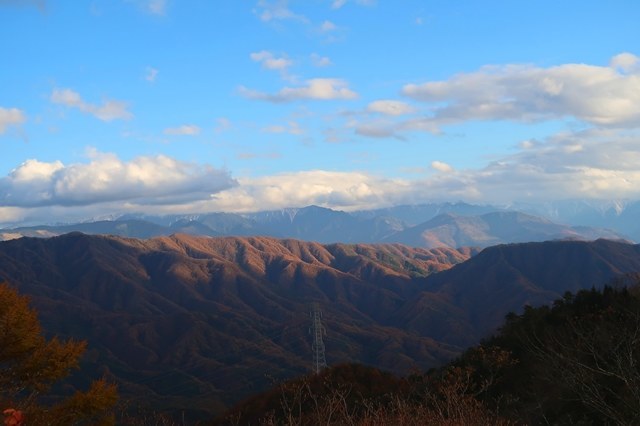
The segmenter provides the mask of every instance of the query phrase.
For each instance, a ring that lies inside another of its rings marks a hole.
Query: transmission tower
[[[318,304],[313,302],[311,313],[310,313],[312,321],[312,328],[309,330],[313,337],[312,349],[313,357],[313,371],[316,375],[324,368],[327,366],[325,356],[325,346],[323,341],[323,337],[326,333],[325,329],[321,323],[322,313]]]

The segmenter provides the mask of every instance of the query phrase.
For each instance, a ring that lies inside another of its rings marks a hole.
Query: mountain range
[[[599,286],[616,277],[640,272],[640,246],[615,241],[558,241],[501,245],[484,249],[414,248],[399,244],[324,244],[266,237],[196,237],[183,234],[144,240],[72,233],[52,238],[22,238],[0,243],[0,277],[30,296],[48,333],[87,340],[89,346],[81,377],[107,376],[118,382],[121,394],[134,406],[141,405],[187,413],[194,418],[206,418],[243,397],[271,386],[273,382],[308,372],[311,362],[309,303],[317,302],[322,310],[328,363],[357,362],[399,373],[441,365],[497,328],[507,312],[521,310],[523,306],[548,303],[569,290]]]
[[[560,239],[593,240],[599,238],[631,240],[622,233],[599,227],[563,225],[544,218],[517,211],[499,210],[490,206],[475,206],[462,203],[433,205],[407,206],[364,212],[348,213],[315,206],[247,214],[213,213],[194,215],[155,216],[141,215],[129,215],[103,220],[72,224],[23,227],[0,230],[0,240],[7,240],[23,236],[48,237],[76,231],[91,234],[105,234],[139,238],[149,238],[177,233],[208,236],[268,236],[278,238],[290,238],[323,243],[396,243],[425,248],[449,247],[454,248],[467,246],[486,247],[496,244]]]

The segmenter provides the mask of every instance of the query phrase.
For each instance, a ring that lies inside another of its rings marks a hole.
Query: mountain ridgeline
[[[135,405],[187,412],[189,416],[205,418],[246,396],[270,387],[273,382],[308,373],[311,363],[309,304],[317,301],[323,313],[327,363],[358,362],[402,375],[415,368],[423,370],[443,364],[496,329],[509,311],[521,312],[522,306],[548,303],[567,291],[601,285],[616,277],[640,271],[640,246],[610,241],[561,241],[500,245],[482,250],[412,248],[398,244],[321,244],[288,239],[224,237],[218,238],[176,235],[145,240],[73,233],[51,238],[23,238],[0,243],[0,280],[6,280],[32,299],[47,333],[88,340],[88,353],[82,369],[86,377],[107,375],[118,383],[121,394]]]
[[[364,212],[349,213],[313,206],[303,208],[245,214],[217,213],[175,216],[126,215],[112,219],[64,225],[36,226],[0,230],[0,240],[6,240],[23,236],[48,237],[76,231],[88,234],[106,234],[138,238],[149,238],[177,233],[207,236],[269,236],[277,238],[292,238],[323,243],[397,243],[424,248],[450,247],[455,248],[467,246],[486,247],[496,244],[563,239],[580,240],[593,240],[598,238],[617,239],[628,239],[623,233],[596,227],[562,225],[545,218],[516,211],[509,211],[487,206],[474,206],[462,203],[436,205],[410,206]]]

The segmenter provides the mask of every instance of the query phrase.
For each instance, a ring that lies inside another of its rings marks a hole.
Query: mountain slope
[[[415,367],[424,369],[442,364],[499,326],[506,312],[520,310],[524,304],[548,303],[567,291],[603,284],[616,275],[640,271],[640,246],[602,240],[594,242],[564,241],[503,245],[488,248],[479,253],[469,249],[421,249],[398,245],[368,245],[322,244],[262,237],[244,238],[212,238],[178,235],[141,240],[74,233],[48,239],[26,238],[0,243],[0,276],[31,296],[47,332],[89,340],[89,349],[84,371],[95,376],[106,374],[118,380],[122,394],[140,403],[206,416],[249,394],[270,386],[273,381],[307,372],[311,362],[309,303],[320,302],[327,334],[325,342],[328,363],[359,362],[402,374]]]
[[[144,395],[144,400],[166,408],[214,411],[245,395],[269,385],[268,371],[274,378],[295,376],[308,370],[311,358],[308,314],[310,301],[320,301],[331,336],[326,342],[329,362],[359,361],[400,372],[414,365],[427,366],[440,364],[460,350],[390,326],[390,316],[412,295],[425,275],[447,268],[468,258],[474,251],[443,249],[434,250],[412,249],[403,246],[331,245],[265,238],[205,238],[182,235],[145,240],[92,236],[75,233],[49,239],[26,238],[0,243],[0,276],[31,296],[47,331],[65,336],[88,339],[92,361],[84,367],[95,375],[107,373],[117,379],[124,396]]]
[[[598,240],[594,242],[563,241],[502,245],[487,248],[469,260],[450,269],[428,277],[426,281],[427,292],[410,301],[397,313],[396,321],[407,329],[422,334],[426,333],[437,340],[464,346],[475,343],[478,336],[485,336],[499,325],[507,312],[519,312],[524,305],[538,306],[559,298],[564,292],[601,286],[616,277],[640,271],[640,246],[605,240]]]
[[[473,206],[459,203],[438,205],[408,206],[365,212],[349,213],[313,206],[247,214],[217,213],[169,216],[126,215],[116,220],[91,222],[68,225],[28,227],[2,230],[0,240],[8,240],[22,236],[47,237],[75,231],[91,234],[105,234],[139,238],[148,238],[179,233],[206,236],[269,236],[279,238],[292,238],[323,243],[385,243],[394,242],[417,247],[454,247],[475,246],[484,247],[501,243],[536,241],[552,239],[580,239],[591,240],[599,238],[624,239],[622,235],[609,230],[582,226],[574,227],[556,224],[546,219],[516,212],[498,211],[488,211],[491,206]],[[474,212],[483,212],[478,216],[468,215]],[[467,215],[457,215],[459,211]]]
[[[499,244],[560,239],[569,239],[588,240],[598,238],[623,239],[620,235],[612,231],[586,227],[572,227],[554,223],[546,219],[517,212],[492,212],[477,216],[461,216],[449,213],[440,215],[426,222],[385,237],[384,241],[422,247],[452,247],[473,246],[486,247]]]

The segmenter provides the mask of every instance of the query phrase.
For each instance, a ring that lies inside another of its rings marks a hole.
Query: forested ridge
[[[414,424],[473,425],[496,424],[556,424],[631,425],[640,423],[640,294],[637,277],[630,277],[625,283],[634,283],[634,287],[607,286],[600,290],[582,290],[575,294],[567,293],[551,305],[539,307],[527,306],[522,314],[509,314],[499,332],[463,353],[459,358],[442,367],[400,378],[375,369],[356,364],[335,366],[315,375],[284,383],[267,392],[248,399],[217,419],[214,424],[355,424],[359,425]]]
[[[640,271],[640,246],[603,240],[592,242],[561,241],[494,246],[483,250],[417,249],[399,245],[326,245],[268,238],[202,238],[178,236],[147,240],[75,234],[48,239],[22,239],[0,243],[0,278],[31,299],[31,306],[37,310],[48,338],[57,336],[63,341],[86,341],[87,348],[72,382],[63,382],[62,389],[84,391],[91,381],[104,377],[117,385],[125,413],[149,419],[158,414],[191,424],[209,421],[240,401],[295,377],[303,377],[311,369],[309,300],[318,302],[323,312],[327,363],[348,372],[353,364],[361,364],[355,377],[371,376],[366,387],[383,391],[378,400],[407,404],[399,395],[414,394],[408,407],[427,411],[421,415],[437,415],[468,405],[475,419],[518,419],[528,417],[537,422],[535,407],[544,407],[546,418],[572,410],[554,405],[570,397],[568,391],[553,399],[542,379],[533,362],[543,355],[520,357],[525,348],[554,347],[533,339],[516,344],[518,335],[549,338],[535,327],[548,330],[576,300],[582,300],[580,289],[600,288],[615,277]],[[471,361],[492,366],[493,375],[484,381],[469,381],[479,374]],[[490,339],[473,356],[462,353],[502,326],[502,332]],[[577,323],[612,328],[603,335],[614,336],[625,328],[587,319]],[[459,356],[457,363],[442,377],[424,372],[444,365]],[[362,403],[352,404],[365,414],[389,407]],[[374,386],[374,367],[386,372],[384,386]],[[585,400],[577,412],[590,413],[602,406]],[[537,379],[514,391],[503,381],[519,383],[531,376]],[[314,389],[313,395],[333,395],[331,386]],[[358,393],[348,386],[340,391],[359,399]],[[278,391],[271,407],[281,406],[282,392]],[[425,389],[440,389],[447,397],[431,392],[425,395]],[[631,274],[624,284],[633,287],[636,278]],[[539,364],[546,368],[554,365],[548,358]],[[269,412],[257,410],[257,420]],[[525,305],[550,307],[523,309]],[[604,401],[610,403],[617,388]],[[503,323],[508,311],[516,312]],[[525,323],[535,334],[524,332]],[[562,297],[566,289],[576,294]]]

